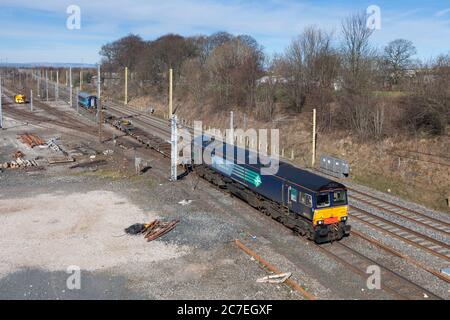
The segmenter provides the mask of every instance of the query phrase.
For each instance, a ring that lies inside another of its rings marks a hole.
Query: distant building
[[[338,91],[342,90],[344,81],[343,80],[340,76],[339,78],[335,79],[332,83],[332,84],[334,91]]]
[[[279,83],[284,84],[288,83],[288,80],[286,78],[279,76],[265,76],[258,79],[257,79],[256,83],[258,86],[262,84],[273,83]]]

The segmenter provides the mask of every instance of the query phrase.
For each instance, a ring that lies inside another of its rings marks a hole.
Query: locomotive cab
[[[24,104],[26,103],[26,99],[25,95],[19,94],[17,95],[15,95],[14,100],[15,103],[18,104]]]
[[[313,224],[316,242],[324,242],[332,240],[340,239],[350,233],[350,227],[347,223],[348,217],[348,207],[347,190],[342,188],[337,189],[326,190],[318,192],[314,196],[314,207]]]
[[[84,92],[80,92],[78,95],[78,102],[80,106],[85,108],[88,109],[96,109],[97,107],[97,97],[88,93]]]

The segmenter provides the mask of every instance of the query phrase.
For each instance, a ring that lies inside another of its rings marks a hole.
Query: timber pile
[[[8,168],[15,169],[26,167],[37,167],[38,165],[35,160],[26,160],[20,157],[10,162],[6,162],[0,165],[1,168],[6,169]]]
[[[45,145],[45,142],[38,136],[33,134],[27,133],[24,134],[20,135],[19,136],[18,140],[19,139],[24,143],[28,145],[31,148],[38,146]]]

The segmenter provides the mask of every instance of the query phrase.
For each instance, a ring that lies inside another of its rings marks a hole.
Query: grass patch
[[[156,187],[156,181],[151,177],[147,175],[135,175],[134,173],[117,170],[109,169],[100,169],[95,171],[84,171],[73,173],[72,176],[87,177],[92,177],[106,179],[115,181],[126,180],[131,183],[138,184],[142,186],[150,189]]]
[[[75,173],[72,175],[77,176],[96,177],[108,179],[113,180],[117,180],[130,178],[130,175],[124,172],[118,171],[120,170],[104,169],[98,169],[100,170],[92,171],[83,171]]]
[[[367,186],[377,190],[381,192],[388,193],[387,189],[390,189],[390,194],[415,203],[420,204],[432,209],[444,212],[450,213],[450,210],[447,205],[445,199],[446,195],[442,192],[434,190],[428,190],[423,188],[419,188],[415,185],[403,182],[393,177],[387,177],[380,174],[376,175],[371,173],[353,172],[353,176],[352,179],[359,184]]]
[[[396,98],[402,97],[410,95],[410,93],[402,91],[374,91],[372,92],[373,96],[377,97]]]

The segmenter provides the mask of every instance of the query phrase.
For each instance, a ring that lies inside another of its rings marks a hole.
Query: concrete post
[[[232,111],[230,111],[230,132],[229,130],[230,137],[228,137],[228,140],[230,144],[234,144],[234,112]]]
[[[33,90],[30,90],[30,111],[33,112]]]
[[[315,166],[316,150],[316,109],[313,109],[313,124],[312,141],[312,159],[311,166],[313,167]]]
[[[178,139],[177,130],[177,116],[172,114],[171,119],[171,173],[170,180],[173,181],[177,181],[177,166],[178,156],[177,137]]]
[[[56,73],[56,80],[55,95],[55,101],[59,100],[59,70],[57,70]]]
[[[2,82],[1,73],[0,75],[0,128],[4,129],[3,128],[3,118],[2,101]]]
[[[48,81],[48,70],[45,70],[46,86],[46,99],[47,103],[49,99],[49,95],[48,92],[49,94],[48,90],[49,92]]]
[[[173,113],[173,69],[170,69],[169,72],[169,118],[171,118]]]
[[[39,69],[39,75],[37,77],[37,81],[38,83],[37,82],[38,98],[42,97],[41,96],[41,73]]]
[[[124,91],[125,89],[124,98],[124,104],[127,105],[128,101],[128,67],[125,67],[125,76]]]
[[[73,68],[69,67],[69,103],[71,108],[73,105],[73,96],[72,98],[73,93],[72,90],[73,92],[72,81],[72,69]]]
[[[83,76],[83,72],[81,68],[80,70],[80,78],[79,89],[80,93],[82,90]]]
[[[76,92],[76,109],[78,115],[79,112],[79,90],[77,87]]]
[[[100,124],[99,114],[101,107],[100,103],[101,101],[101,74],[100,65],[98,65],[97,70],[97,119]]]

